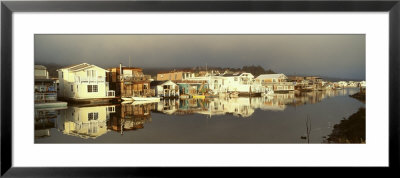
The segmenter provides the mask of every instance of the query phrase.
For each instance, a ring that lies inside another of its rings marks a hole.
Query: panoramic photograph
[[[188,144],[192,143],[273,144],[366,144],[366,47],[364,34],[193,34],[92,34],[35,34],[34,42],[34,143],[39,144],[58,144],[123,143],[127,144],[166,143]]]

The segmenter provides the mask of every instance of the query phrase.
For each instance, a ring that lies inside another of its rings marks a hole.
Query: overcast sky
[[[245,65],[259,65],[265,68],[290,75],[295,74],[312,75],[356,79],[365,79],[365,35],[35,35],[35,63],[54,63],[64,65],[78,64],[84,62],[97,65],[101,67],[117,67],[121,63],[128,66],[130,56],[132,66],[145,68],[154,67],[186,67],[203,66],[232,67],[241,67]]]

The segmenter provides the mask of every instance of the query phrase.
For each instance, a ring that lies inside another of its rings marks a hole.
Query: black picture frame
[[[70,168],[24,168],[12,166],[12,74],[11,70],[12,62],[12,24],[13,12],[101,12],[146,11],[179,12],[188,11],[214,12],[217,11],[250,11],[254,12],[271,11],[286,11],[307,12],[312,11],[353,12],[389,12],[389,109],[389,168],[368,168],[361,171],[357,169],[355,174],[363,174],[368,173],[372,170],[394,171],[399,167],[399,113],[400,89],[399,91],[400,69],[400,0],[382,1],[377,0],[363,1],[290,1],[283,0],[279,1],[2,1],[1,4],[1,175],[8,177],[96,177],[118,177],[141,176],[178,176],[184,173],[190,175],[206,175],[204,176],[216,175],[208,171],[215,171],[225,175],[225,173],[234,174],[241,173],[245,175],[259,173],[265,173],[265,169],[255,168],[187,168],[182,169],[161,167],[145,168],[116,167],[100,168],[91,167],[89,168],[78,167]],[[342,173],[333,171],[329,168],[329,174],[336,175],[340,175]],[[290,172],[278,168],[277,173]]]

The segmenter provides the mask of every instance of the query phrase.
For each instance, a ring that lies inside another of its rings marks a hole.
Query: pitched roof
[[[166,80],[168,81],[152,81],[150,82],[150,86],[155,86],[162,85],[169,82],[175,84],[176,86],[176,83],[175,83],[170,80]]]
[[[150,86],[155,86],[160,85],[165,82],[167,81],[151,81],[150,84]]]
[[[283,77],[287,78],[284,74],[280,73],[281,74],[264,74],[260,75],[255,79],[263,79],[274,78],[278,78],[282,76],[285,76]]]
[[[34,69],[46,70],[47,68],[45,66],[41,65],[34,65]]]
[[[90,64],[86,63],[82,63],[80,64],[72,65],[64,67],[60,69],[57,70],[66,69],[76,72],[77,71],[79,71],[87,69],[94,67],[97,67],[102,69],[108,72],[108,70],[102,68],[95,65]]]
[[[220,75],[220,76],[227,77],[235,76],[239,76],[244,72],[238,72],[234,73],[228,73]]]
[[[165,74],[169,73],[184,72],[189,72],[193,73],[194,71],[190,69],[182,69],[178,70],[174,70],[166,71],[161,71],[156,74]]]

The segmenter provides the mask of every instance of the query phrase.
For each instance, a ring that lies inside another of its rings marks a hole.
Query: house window
[[[97,77],[97,71],[93,70],[87,70],[87,77],[93,77],[93,78]]]
[[[107,107],[107,111],[110,112],[115,112],[115,107],[113,106],[109,106],[111,107]]]
[[[90,92],[98,92],[98,85],[88,85],[87,87],[87,91]]]
[[[73,93],[73,85],[71,85],[71,90]]]
[[[92,113],[88,113],[88,118],[89,122],[91,120],[98,120],[98,112],[90,112]]]
[[[61,78],[63,78],[63,72],[61,72]]]

